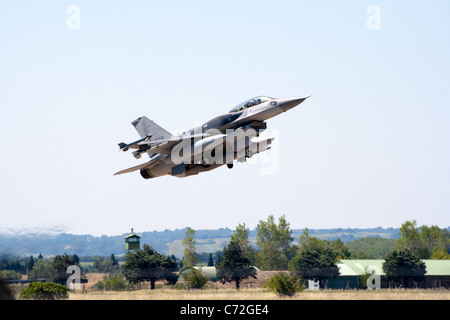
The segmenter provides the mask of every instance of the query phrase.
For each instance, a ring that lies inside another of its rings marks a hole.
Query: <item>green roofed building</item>
[[[375,273],[380,275],[380,282],[381,288],[388,288],[392,286],[386,278],[385,274],[383,271],[382,266],[385,260],[381,259],[359,259],[357,260],[348,259],[344,260],[340,260],[337,264],[340,271],[340,276],[336,278],[328,280],[327,287],[331,289],[349,289],[364,288],[361,282],[361,278],[364,278],[366,271],[375,270]],[[416,285],[420,288],[450,288],[450,260],[422,260],[426,266],[426,270],[425,279]]]

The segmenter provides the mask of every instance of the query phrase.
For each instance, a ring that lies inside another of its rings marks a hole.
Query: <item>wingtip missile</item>
[[[125,152],[129,150],[130,148],[135,149],[140,149],[140,148],[139,144],[144,141],[146,140],[150,140],[152,136],[153,135],[149,135],[145,137],[131,143],[127,144],[123,142],[119,143],[118,142],[119,149],[120,147],[119,151],[123,151]]]
[[[123,142],[119,143],[118,144],[120,149],[118,150],[120,151],[124,151],[124,152],[128,151],[129,147],[129,145]]]

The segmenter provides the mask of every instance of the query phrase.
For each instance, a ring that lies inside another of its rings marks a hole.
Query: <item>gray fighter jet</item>
[[[144,154],[150,155],[150,161],[118,172],[114,175],[123,174],[140,170],[141,176],[146,179],[169,175],[180,177],[195,175],[201,172],[213,170],[225,164],[231,169],[234,161],[244,162],[255,154],[270,149],[273,138],[263,138],[258,135],[267,128],[266,120],[289,110],[300,104],[308,98],[273,98],[266,96],[257,96],[238,105],[227,113],[214,118],[180,135],[173,135],[144,116],[135,120],[131,123],[142,138],[129,144],[121,142],[119,146],[121,151],[136,150],[131,153],[138,159]]]

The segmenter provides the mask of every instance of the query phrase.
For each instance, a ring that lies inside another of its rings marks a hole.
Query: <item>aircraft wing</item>
[[[188,135],[184,136],[173,137],[168,139],[150,140],[145,140],[141,142],[137,143],[137,145],[142,146],[148,145],[150,147],[147,149],[145,149],[146,152],[154,154],[170,154],[173,147],[182,141],[187,139],[196,138],[200,138],[208,136],[208,134],[201,133],[201,134]]]
[[[148,153],[150,157],[151,157],[157,154],[170,154],[173,147],[177,144],[184,140],[198,137],[202,138],[208,136],[208,134],[200,133],[202,134],[185,135],[177,136],[173,136],[166,138],[162,137],[159,139],[152,140],[152,135],[145,136],[138,140],[128,144],[122,142],[118,144],[121,150],[125,152],[131,149],[138,149],[133,152],[134,157],[138,159],[141,157],[141,154]]]
[[[182,139],[180,140],[172,140],[164,142],[161,143],[153,146],[146,150],[146,152],[153,154],[170,154],[173,147],[181,141],[182,141]],[[141,144],[144,145],[145,145],[145,143]]]
[[[114,175],[118,175],[122,174],[136,171],[141,169],[146,168],[152,165],[152,161],[148,161],[148,162],[142,164],[126,169],[120,171],[114,174]]]

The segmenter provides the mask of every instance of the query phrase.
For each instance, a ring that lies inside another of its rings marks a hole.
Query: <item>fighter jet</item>
[[[142,164],[114,173],[118,175],[139,170],[142,177],[146,179],[154,178],[166,175],[171,175],[177,177],[185,177],[212,170],[225,164],[231,169],[235,160],[239,162],[244,162],[255,154],[268,150],[274,138],[260,138],[260,133],[267,129],[267,125],[265,121],[297,106],[310,97],[302,98],[298,97],[292,98],[273,98],[266,96],[257,96],[241,103],[225,114],[216,117],[180,135],[173,135],[149,119],[143,116],[131,122],[141,138],[131,143],[119,143],[119,149],[125,152],[132,149],[134,157],[138,159],[144,154],[148,154],[150,160]]]

